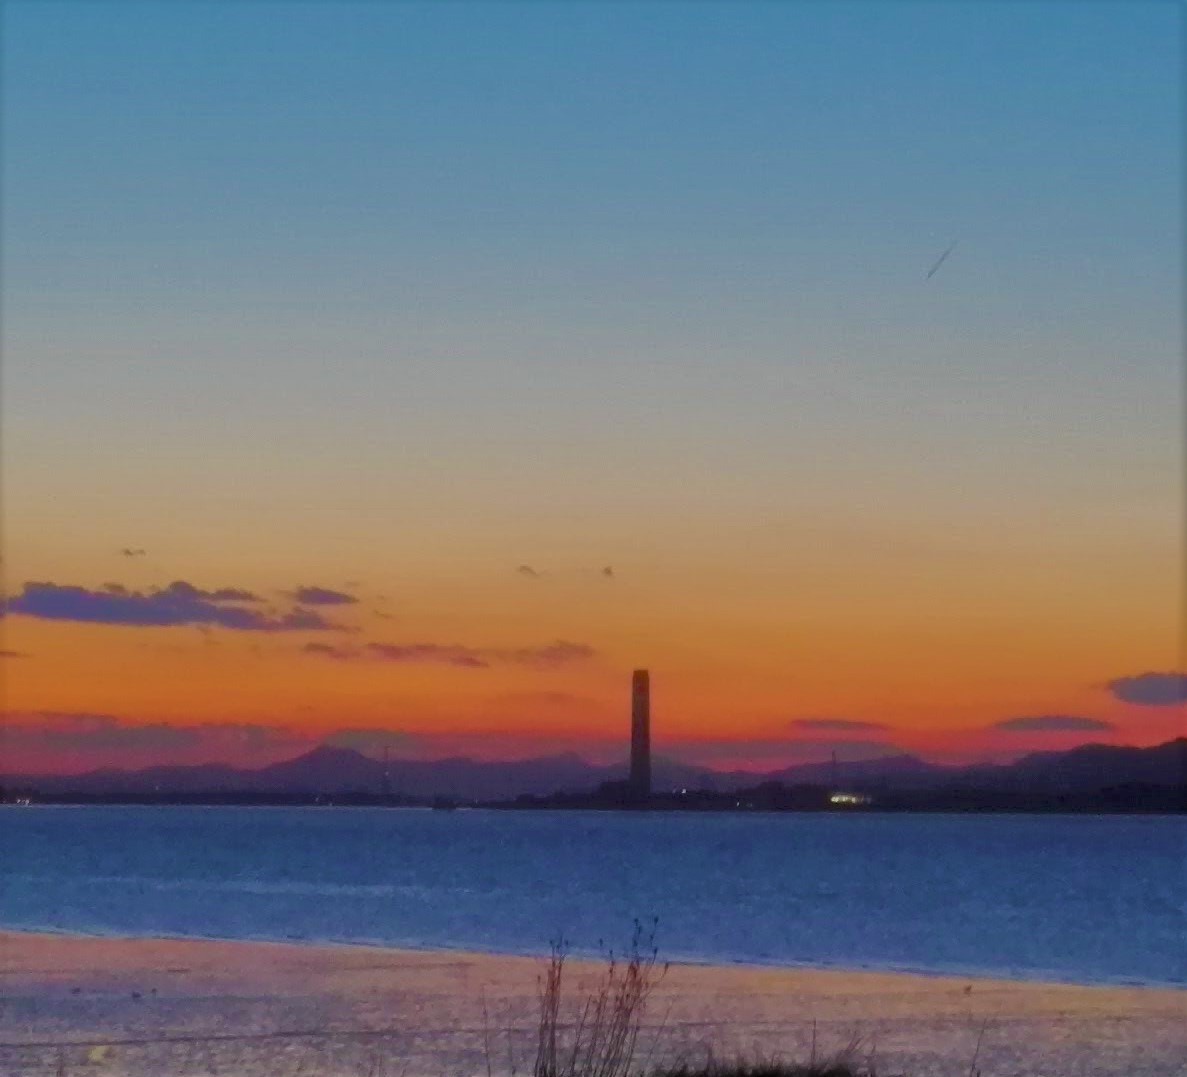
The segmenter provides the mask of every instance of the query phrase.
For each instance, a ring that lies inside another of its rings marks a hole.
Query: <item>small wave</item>
[[[340,897],[347,896],[380,897],[409,897],[421,899],[440,898],[442,892],[421,886],[389,884],[355,884],[316,882],[295,880],[199,879],[167,879],[139,876],[115,875],[106,876],[92,875],[69,880],[72,885],[103,885],[124,886],[156,891]],[[8,879],[37,884],[51,883],[61,885],[62,879],[28,874],[11,874]]]

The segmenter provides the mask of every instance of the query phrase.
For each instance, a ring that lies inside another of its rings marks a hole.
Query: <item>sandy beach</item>
[[[539,959],[466,953],[235,942],[122,939],[0,933],[0,1074],[84,1073],[102,1077],[314,1075],[324,1077],[472,1075],[530,1071]],[[1187,992],[1152,988],[1094,987],[878,973],[678,965],[670,968],[651,1004],[643,1051],[654,1059],[755,1056],[807,1059],[814,1035],[821,1053],[833,1052],[860,1037],[862,1054],[873,1052],[881,1074],[966,1075],[974,1058],[984,1077],[1173,1077],[1187,1073]],[[602,967],[573,961],[570,984],[574,998]]]

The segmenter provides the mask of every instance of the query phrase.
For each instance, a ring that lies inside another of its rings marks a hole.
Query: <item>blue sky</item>
[[[93,422],[97,399],[110,426],[175,411],[174,436],[197,438],[214,411],[242,427],[301,419],[338,430],[344,412],[374,424],[389,418],[492,438],[512,419],[596,439],[608,410],[644,439],[665,399],[679,403],[669,436],[681,440],[695,423],[712,442],[722,408],[751,417],[757,437],[782,423],[789,394],[822,394],[832,405],[794,415],[801,430],[859,425],[872,441],[894,442],[907,404],[939,418],[938,441],[961,436],[942,417],[960,412],[985,444],[1007,441],[1024,415],[1090,452],[1138,454],[1169,435],[1178,338],[1179,241],[1176,12],[1172,4],[144,4],[16,4],[6,7],[4,223],[10,383],[30,423]],[[953,238],[960,245],[925,289],[922,273]],[[1146,421],[1101,441],[1100,424],[1120,425],[1136,409]]]
[[[623,658],[648,617],[671,616],[672,661],[703,669],[722,624],[738,638],[736,660],[777,699],[788,608],[888,635],[925,608],[958,667],[1035,631],[1014,673],[983,669],[979,692],[1026,680],[1039,706],[1068,707],[1058,686],[1164,667],[1181,553],[1182,292],[1180,8],[1171,3],[363,3],[14,3],[4,5],[3,134],[5,557],[12,580],[74,585],[293,587],[293,580],[373,580],[383,594],[422,587],[424,626],[488,649],[566,638]],[[573,593],[534,607],[500,591],[521,562],[579,581],[615,564],[618,599]],[[116,580],[110,550],[153,550]],[[896,670],[932,659],[896,642]],[[1076,625],[1059,655],[1046,653],[1047,640]],[[958,245],[931,281],[925,272],[954,239]]]

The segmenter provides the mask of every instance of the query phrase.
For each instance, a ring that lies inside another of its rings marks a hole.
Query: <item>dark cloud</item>
[[[130,558],[146,556],[146,550],[142,548],[123,547],[119,552],[121,556]]]
[[[1110,722],[1086,717],[1071,715],[1040,715],[1018,717],[1000,721],[994,724],[993,728],[1008,732],[1105,731],[1111,730],[1115,727]]]
[[[298,603],[305,605],[345,605],[354,604],[359,601],[356,597],[345,592],[314,586],[296,588],[291,595]]]
[[[1146,672],[1138,675],[1118,678],[1108,682],[1107,688],[1116,699],[1126,703],[1142,706],[1174,706],[1187,703],[1187,674],[1178,672]]]
[[[542,574],[529,565],[525,564],[520,564],[514,571],[522,577],[533,579],[540,578]]]
[[[789,724],[796,728],[830,732],[839,732],[854,731],[854,732],[883,730],[889,728],[885,723],[868,721],[836,718],[804,718],[795,720]]]
[[[306,644],[303,649],[306,653],[317,654],[343,661],[372,659],[385,662],[441,664],[464,668],[487,668],[496,664],[524,665],[539,668],[554,668],[593,657],[595,651],[587,645],[560,640],[542,647],[513,649],[478,648],[457,644],[418,643],[397,644],[371,642],[356,648],[317,643]]]
[[[615,574],[612,566],[605,566],[601,571],[601,575],[606,578],[614,578]]]
[[[5,649],[0,649],[0,658],[11,659],[19,659],[29,657],[28,653]]]
[[[279,617],[258,610],[242,608],[242,604],[259,602],[259,598],[250,592],[232,588],[205,591],[184,581],[176,581],[163,588],[143,592],[131,591],[119,584],[107,584],[97,591],[78,586],[64,586],[46,582],[26,582],[20,594],[6,600],[4,611],[42,619],[129,626],[172,626],[187,625],[221,627],[234,630],[272,632],[341,630],[342,626],[327,621],[320,614],[299,607]]]

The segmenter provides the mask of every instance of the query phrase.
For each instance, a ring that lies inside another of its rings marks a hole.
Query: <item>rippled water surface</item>
[[[659,917],[658,945],[671,959],[975,972],[1022,977],[1187,984],[1187,817],[970,816],[429,812],[416,810],[96,807],[0,808],[0,926],[90,933],[342,941],[538,953],[562,933],[578,952],[625,941],[633,919]]]

